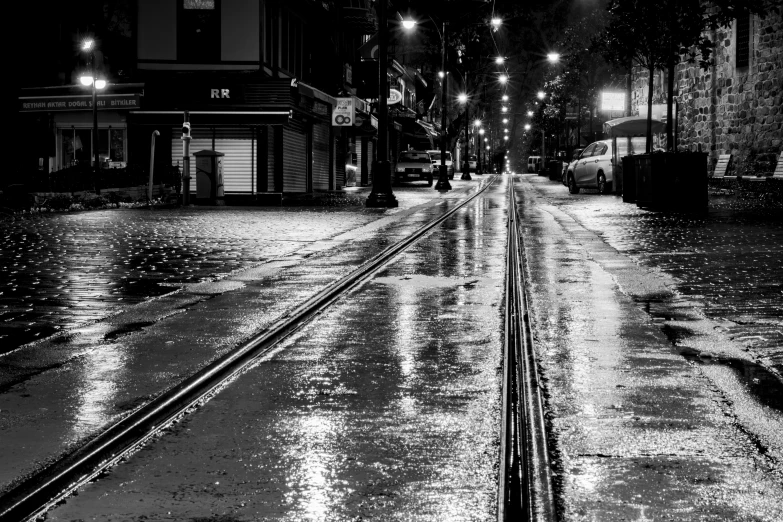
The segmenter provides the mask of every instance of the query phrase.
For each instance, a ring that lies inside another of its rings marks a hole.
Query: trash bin
[[[654,153],[633,156],[636,173],[636,206],[665,209],[705,211],[708,203],[706,153],[690,152],[680,153]]]
[[[196,180],[197,184],[196,199],[196,204],[215,205],[224,205],[223,172],[223,153],[210,150],[203,150],[194,153],[196,160]]]
[[[626,156],[621,158],[622,168],[622,172],[621,176],[622,180],[621,187],[618,188],[622,191],[622,198],[624,202],[636,203],[636,175],[635,164],[633,156]]]
[[[561,181],[562,177],[562,162],[558,160],[547,160],[547,170],[548,176],[550,180],[554,180]]]

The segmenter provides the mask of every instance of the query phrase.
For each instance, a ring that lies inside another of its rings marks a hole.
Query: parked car
[[[597,188],[600,194],[605,194],[610,192],[614,180],[613,176],[614,164],[612,140],[602,140],[589,145],[581,152],[572,169],[567,172],[567,185],[571,194],[577,194],[583,188]]]
[[[562,178],[562,183],[567,186],[568,174],[569,171],[573,171],[573,169],[579,156],[583,150],[582,148],[578,148],[573,150],[572,157],[572,161],[569,163],[567,163],[563,171]]]
[[[539,172],[541,168],[542,160],[541,156],[528,156],[527,173],[535,173]]]
[[[435,169],[436,176],[440,175],[439,174],[439,168],[441,161],[441,154],[440,150],[428,150],[427,153],[430,154],[433,164],[436,168]],[[445,162],[447,169],[448,179],[454,179],[454,168],[451,153],[452,152],[446,151]]]
[[[409,150],[400,153],[394,171],[393,182],[397,184],[404,182],[426,180],[429,186],[432,186],[434,177],[437,170],[432,162],[431,156],[425,151],[420,151]]]

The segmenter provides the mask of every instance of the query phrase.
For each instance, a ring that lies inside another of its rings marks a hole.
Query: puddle
[[[748,390],[761,404],[777,410],[783,412],[783,382],[774,374],[759,364],[739,359],[715,358],[704,358],[694,354],[682,353],[686,359],[701,365],[720,365],[727,366],[735,372],[739,379]]]
[[[127,323],[116,329],[109,332],[104,335],[104,340],[109,341],[116,339],[119,337],[130,334],[134,332],[140,331],[144,328],[148,327],[154,324],[154,322],[145,321],[147,322],[141,322]]]
[[[678,353],[688,360],[700,365],[721,365],[731,368],[744,386],[761,404],[777,410],[783,412],[783,381],[775,374],[760,364],[747,360],[735,358],[716,357],[708,352],[701,352],[693,348],[681,345],[684,341],[699,334],[693,330],[684,326],[669,323],[668,321],[684,322],[693,319],[689,317],[687,309],[672,309],[673,302],[664,300],[653,300],[639,303],[643,308],[661,328]]]

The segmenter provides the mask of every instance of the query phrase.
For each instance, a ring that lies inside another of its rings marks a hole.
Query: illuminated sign
[[[77,95],[73,96],[31,97],[21,97],[19,107],[20,112],[36,112],[84,110],[92,110],[92,100],[90,95]],[[125,94],[105,95],[99,94],[97,98],[97,110],[140,109],[140,98],[138,94]]]
[[[400,91],[396,89],[390,89],[390,95],[387,99],[387,104],[391,105],[394,104],[399,103],[402,99],[402,95]]]
[[[601,92],[601,110],[606,111],[624,111],[625,107],[625,92]]]
[[[355,108],[352,97],[345,97],[343,98],[336,98],[336,103],[333,108],[332,113],[332,126],[350,126],[354,124],[355,118]]]

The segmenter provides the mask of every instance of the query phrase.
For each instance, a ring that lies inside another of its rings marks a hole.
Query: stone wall
[[[783,7],[762,17],[751,16],[750,64],[746,67],[736,67],[736,20],[731,26],[713,31],[712,38],[715,43],[714,65],[705,70],[694,64],[682,63],[676,68],[675,87],[679,105],[678,150],[701,150],[709,153],[713,166],[720,154],[733,154],[733,174],[747,175],[762,174],[757,157],[767,158],[772,153],[779,155],[782,149],[783,131]],[[634,90],[632,101],[635,110],[647,102],[648,72],[638,68],[635,72]],[[654,103],[665,103],[666,76],[662,72],[655,82]]]

